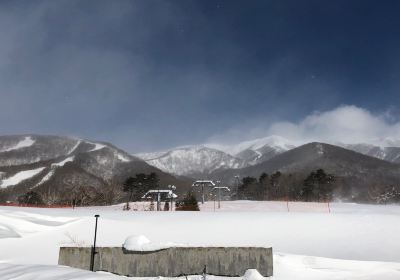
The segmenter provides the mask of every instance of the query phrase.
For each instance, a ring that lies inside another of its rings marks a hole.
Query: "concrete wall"
[[[101,247],[95,249],[98,253],[95,258],[94,267],[96,271],[101,270],[121,275],[139,277],[155,277],[159,276],[170,277],[201,274],[205,265],[207,265],[207,274],[223,276],[243,276],[247,269],[256,269],[264,276],[272,276],[273,272],[273,263],[272,248],[242,247],[184,247],[170,248],[157,251],[144,252],[128,251],[120,247]],[[59,265],[64,265],[89,270],[90,262],[91,248],[73,247],[61,247],[59,254]]]

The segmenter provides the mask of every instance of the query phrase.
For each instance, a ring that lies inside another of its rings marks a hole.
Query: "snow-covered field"
[[[94,224],[94,214],[100,214],[98,233],[98,246],[121,246],[129,235],[144,235],[154,242],[162,243],[169,242],[202,246],[206,245],[235,246],[272,246],[274,250],[274,279],[284,280],[303,279],[389,279],[400,279],[400,206],[382,206],[332,203],[329,208],[327,204],[309,203],[261,202],[236,201],[221,203],[222,207],[214,212],[214,202],[209,202],[202,206],[202,212],[174,212],[122,211],[122,205],[106,207],[95,207],[71,209],[49,209],[6,207],[0,207],[0,279],[42,279],[46,280],[65,279],[121,279],[126,278],[103,273],[95,273],[57,266],[59,246],[88,245],[92,243]],[[145,209],[144,205],[133,205],[138,209]]]

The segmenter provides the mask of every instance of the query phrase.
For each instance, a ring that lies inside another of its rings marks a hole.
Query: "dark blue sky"
[[[298,122],[314,111],[328,111],[345,104],[358,106],[378,115],[389,110],[398,118],[400,63],[400,1],[266,1],[179,1],[142,0],[138,1],[67,1],[4,1],[0,3],[0,29],[2,40],[0,48],[0,134],[37,133],[62,134],[109,141],[132,152],[162,149],[178,145],[200,143],[214,138],[222,139],[225,132],[229,141],[240,141],[251,136],[263,136],[264,131],[259,127],[267,128],[277,121]]]

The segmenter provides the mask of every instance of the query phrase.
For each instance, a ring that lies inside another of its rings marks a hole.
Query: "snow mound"
[[[184,246],[183,244],[179,244],[170,242],[162,243],[157,243],[151,242],[148,238],[143,235],[132,235],[127,237],[123,245],[123,248],[130,251],[155,251],[169,248],[174,247],[180,247]]]
[[[0,210],[0,240],[4,238],[21,238],[27,235],[54,229],[56,227],[65,225],[78,220],[77,218],[69,217],[53,217],[45,215],[29,213],[27,212],[6,211]]]
[[[259,273],[257,269],[248,269],[247,271],[246,269],[245,275],[243,277],[244,280],[264,280],[264,277]]]
[[[0,186],[1,188],[5,188],[11,186],[19,184],[19,183],[32,177],[33,177],[41,172],[45,169],[45,167],[41,167],[36,169],[30,170],[21,171],[10,177],[2,181]]]
[[[109,273],[103,272],[92,272],[68,267],[51,265],[21,265],[6,263],[0,263],[0,279],[7,279],[30,280],[34,279],[47,280],[95,280],[100,279],[109,280],[128,279],[123,276],[114,275]]]
[[[23,148],[32,146],[35,142],[29,135],[22,140],[18,142],[15,146],[11,147],[8,148],[1,151],[2,152],[6,152]]]
[[[142,235],[132,235],[127,238],[124,243],[123,246],[126,250],[137,251],[144,251],[143,248],[143,247],[148,246],[151,242],[148,238]]]

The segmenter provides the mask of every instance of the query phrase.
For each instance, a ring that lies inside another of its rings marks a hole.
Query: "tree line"
[[[157,174],[153,172],[149,174],[139,173],[125,179],[122,183],[112,180],[106,182],[102,187],[94,187],[85,185],[75,181],[66,182],[66,187],[61,191],[51,187],[37,191],[31,190],[17,198],[18,203],[28,205],[69,205],[73,207],[78,206],[101,205],[109,205],[120,202],[125,201],[126,204],[124,209],[129,210],[130,208],[129,202],[134,201],[140,201],[145,193],[151,189],[156,190],[160,188],[160,180]],[[176,202],[175,209],[184,211],[188,210],[197,211],[199,210],[196,198],[194,194],[189,192]],[[170,208],[170,201],[165,201],[163,210],[168,211]],[[154,201],[151,199],[149,210],[155,210]]]
[[[237,199],[256,200],[280,200],[317,201],[327,201],[332,200],[334,183],[336,179],[334,175],[326,173],[323,169],[317,169],[319,170],[313,171],[304,178],[301,174],[285,174],[278,171],[270,175],[266,173],[261,174],[258,179],[254,177],[244,177],[239,185],[237,193]]]

